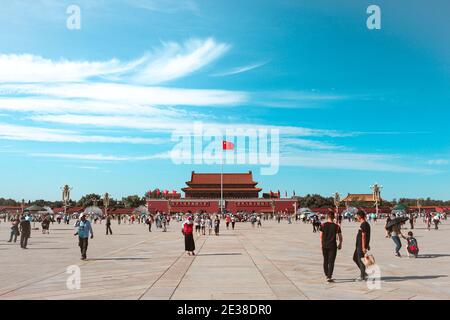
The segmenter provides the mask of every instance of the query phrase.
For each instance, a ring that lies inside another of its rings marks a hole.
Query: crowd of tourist
[[[385,237],[393,240],[395,256],[401,257],[402,239],[406,240],[407,244],[406,250],[409,257],[417,257],[419,252],[419,245],[413,231],[418,219],[422,219],[428,230],[434,229],[438,231],[440,222],[447,219],[446,213],[433,213],[429,212],[417,213],[395,212],[388,214],[378,215],[360,210],[350,216],[345,213],[335,214],[332,210],[327,214],[323,214],[311,212],[300,212],[296,214],[289,214],[285,212],[273,213],[240,212],[234,213],[228,212],[212,214],[204,212],[193,213],[189,212],[183,213],[179,212],[168,214],[163,212],[122,215],[88,215],[84,213],[73,215],[34,215],[29,213],[4,216],[3,220],[11,222],[11,229],[9,243],[14,242],[20,237],[20,247],[26,250],[33,227],[40,222],[42,234],[49,234],[51,224],[60,223],[70,224],[71,218],[76,220],[74,225],[82,260],[86,260],[89,239],[94,238],[92,224],[101,224],[104,220],[106,235],[113,235],[112,222],[115,221],[117,226],[124,225],[141,224],[148,227],[148,232],[152,232],[152,225],[156,225],[156,229],[166,233],[172,219],[181,222],[181,230],[184,237],[186,254],[195,256],[195,237],[220,235],[220,227],[222,220],[227,230],[235,230],[237,223],[250,223],[253,228],[262,228],[264,221],[276,223],[286,222],[291,225],[293,219],[298,222],[312,225],[313,233],[320,233],[320,240],[323,257],[323,267],[327,282],[334,282],[333,275],[335,262],[338,250],[342,249],[343,238],[341,226],[343,218],[348,218],[348,221],[360,223],[356,239],[353,259],[359,270],[360,276],[355,280],[364,282],[367,278],[366,268],[370,259],[368,253],[370,249],[371,224],[376,224],[380,217],[385,218],[384,228],[386,232]],[[409,223],[409,231],[405,234],[404,229],[406,223]]]

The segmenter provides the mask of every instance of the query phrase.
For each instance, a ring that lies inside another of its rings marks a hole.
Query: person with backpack
[[[417,258],[419,251],[418,243],[415,237],[414,236],[412,231],[410,231],[409,230],[407,240],[408,245],[407,246],[408,256],[409,258],[412,254],[415,258]]]

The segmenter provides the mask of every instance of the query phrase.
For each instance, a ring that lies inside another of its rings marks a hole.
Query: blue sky
[[[74,198],[90,192],[109,192],[114,197],[144,193],[149,189],[181,189],[192,171],[219,172],[220,165],[175,165],[167,155],[174,146],[170,133],[199,121],[207,126],[224,129],[246,127],[279,129],[280,135],[280,168],[276,175],[262,176],[257,165],[225,165],[225,173],[252,170],[263,189],[329,195],[336,191],[358,193],[370,192],[369,185],[379,181],[384,187],[382,195],[389,199],[403,197],[429,197],[449,199],[450,158],[449,127],[450,43],[447,14],[450,8],[448,1],[338,1],[219,1],[171,0],[89,1],[24,0],[3,2],[0,14],[0,165],[2,169],[0,197],[58,200],[60,185],[71,184]],[[382,30],[370,30],[366,28],[367,8],[371,4],[379,4],[382,14]],[[72,3],[81,8],[81,30],[68,30],[66,9]]]

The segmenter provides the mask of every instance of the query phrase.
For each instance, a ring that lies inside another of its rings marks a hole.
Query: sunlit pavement
[[[149,233],[147,227],[141,224],[127,225],[112,224],[114,235],[105,236],[105,224],[94,225],[95,238],[89,242],[88,261],[79,260],[79,248],[71,226],[56,223],[50,226],[50,235],[44,235],[39,231],[33,231],[28,250],[21,249],[19,244],[7,243],[11,225],[2,221],[0,225],[0,259],[2,267],[0,274],[0,299],[248,299],[450,299],[450,248],[448,240],[450,235],[450,224],[445,220],[438,231],[425,229],[425,225],[420,221],[414,231],[420,247],[419,259],[408,258],[406,254],[406,241],[403,240],[402,258],[395,257],[393,240],[386,239],[382,221],[372,225],[372,252],[381,271],[380,283],[353,282],[359,273],[352,259],[358,223],[343,223],[344,247],[338,254],[334,275],[336,283],[326,284],[322,269],[322,258],[318,234],[313,234],[311,225],[298,222],[289,225],[285,220],[280,223],[263,221],[262,229],[252,228],[250,223],[236,223],[236,230],[226,230],[224,221],[221,225],[220,236],[201,236],[196,239],[197,255],[193,257],[185,255],[180,223],[171,222],[167,233],[152,227],[153,232]],[[79,266],[81,273],[81,285],[79,289],[74,288],[73,274],[67,273],[67,267]]]

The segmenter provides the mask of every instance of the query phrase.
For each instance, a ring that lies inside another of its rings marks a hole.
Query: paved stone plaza
[[[409,260],[403,247],[403,258],[393,256],[393,241],[384,237],[383,221],[372,225],[372,251],[382,272],[381,289],[369,290],[366,284],[352,281],[358,276],[358,271],[352,260],[357,223],[343,223],[344,247],[338,254],[335,270],[336,284],[326,284],[322,269],[322,259],[318,234],[313,234],[311,225],[298,222],[288,225],[285,221],[280,224],[273,222],[263,222],[262,229],[253,229],[249,223],[237,223],[236,231],[226,230],[223,222],[220,236],[202,236],[196,239],[197,257],[187,256],[184,251],[184,244],[179,223],[171,222],[168,232],[164,233],[159,230],[149,233],[145,225],[112,225],[114,236],[105,236],[104,224],[94,226],[95,238],[89,242],[88,261],[80,262],[77,241],[70,226],[53,224],[50,229],[50,235],[43,235],[38,231],[33,231],[28,250],[21,249],[19,245],[5,242],[9,237],[9,223],[0,223],[0,259],[2,268],[0,274],[0,299],[245,299],[450,299],[450,222],[444,222],[438,231],[427,231],[421,220],[414,231],[420,246],[420,258]],[[81,270],[81,290],[69,290],[66,286],[67,277],[66,268],[71,265],[78,265]]]

